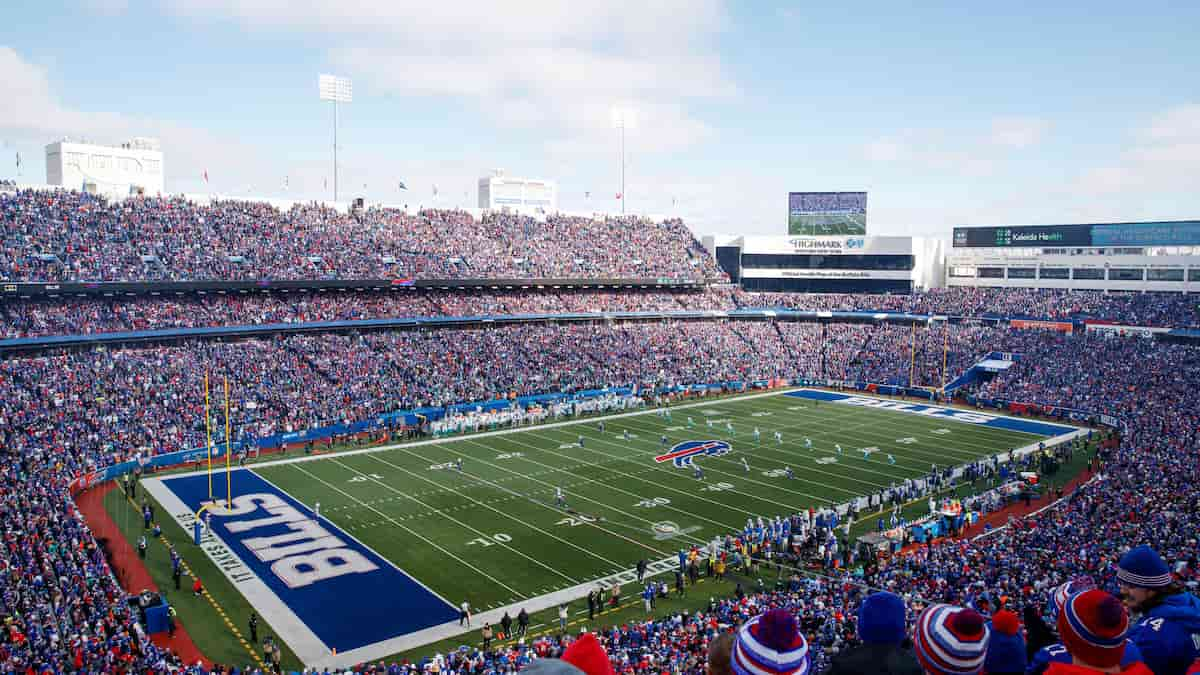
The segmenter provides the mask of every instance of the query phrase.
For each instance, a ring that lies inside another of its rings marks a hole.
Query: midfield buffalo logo
[[[671,462],[677,467],[687,467],[692,465],[695,458],[702,456],[718,456],[728,454],[732,449],[728,442],[717,440],[708,440],[704,441],[689,441],[678,444],[672,447],[670,452],[655,457],[656,463]]]

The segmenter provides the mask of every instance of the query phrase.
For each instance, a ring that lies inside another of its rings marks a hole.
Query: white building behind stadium
[[[706,242],[724,271],[746,290],[757,291],[845,293],[907,293],[940,285],[943,277],[943,259],[944,243],[941,239],[903,236],[746,236],[721,239],[714,238]]]
[[[64,140],[45,146],[46,184],[111,197],[123,197],[133,195],[159,195],[164,193],[164,178],[163,155],[158,140],[150,138],[135,138],[116,147]]]
[[[954,227],[952,246],[946,256],[946,282],[948,286],[1067,289],[1137,292],[1200,292],[1200,221],[1166,221],[1156,222],[980,227]]]
[[[496,170],[493,175],[480,178],[478,182],[478,208],[488,210],[501,210],[506,209],[523,212],[538,211],[547,213],[557,211],[558,207],[558,197],[557,184],[553,181],[506,176],[502,170]]]

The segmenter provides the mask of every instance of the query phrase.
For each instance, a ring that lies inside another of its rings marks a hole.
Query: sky
[[[602,0],[473,2],[330,0],[83,0],[15,0],[0,27],[0,178],[19,178],[33,183],[45,180],[44,145],[65,136],[115,144],[140,135],[162,139],[167,191],[310,199],[331,197],[333,109],[316,97],[319,72],[352,78],[355,100],[339,108],[339,169],[342,197],[440,207],[475,206],[477,179],[501,168],[509,175],[557,180],[562,210],[617,212],[621,158],[613,108],[632,111],[625,144],[627,210],[682,217],[698,234],[786,234],[787,191],[868,190],[868,234],[948,236],[951,226],[1187,219],[1200,217],[1200,2],[1173,2],[839,3]]]

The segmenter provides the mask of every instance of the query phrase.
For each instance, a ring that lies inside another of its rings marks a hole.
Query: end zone
[[[335,647],[339,653],[351,652],[457,619],[457,608],[331,522],[315,517],[311,510],[252,471],[243,469],[232,472],[233,508],[209,507],[211,529],[203,535],[200,547],[306,665],[327,659]],[[145,488],[187,532],[191,531],[197,509],[208,500],[208,478],[203,474],[143,480]]]

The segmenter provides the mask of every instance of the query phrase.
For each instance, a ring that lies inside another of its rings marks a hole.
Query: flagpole
[[[209,402],[210,398],[209,391],[209,376],[206,371],[204,380],[205,396],[205,420],[207,443],[207,466],[209,497],[210,502],[213,498],[212,459],[212,446],[211,421],[209,411]]]
[[[229,387],[227,375],[224,379],[225,407],[225,449],[227,488],[227,508],[232,509],[231,492],[231,470],[230,461],[231,457],[230,418]]]

